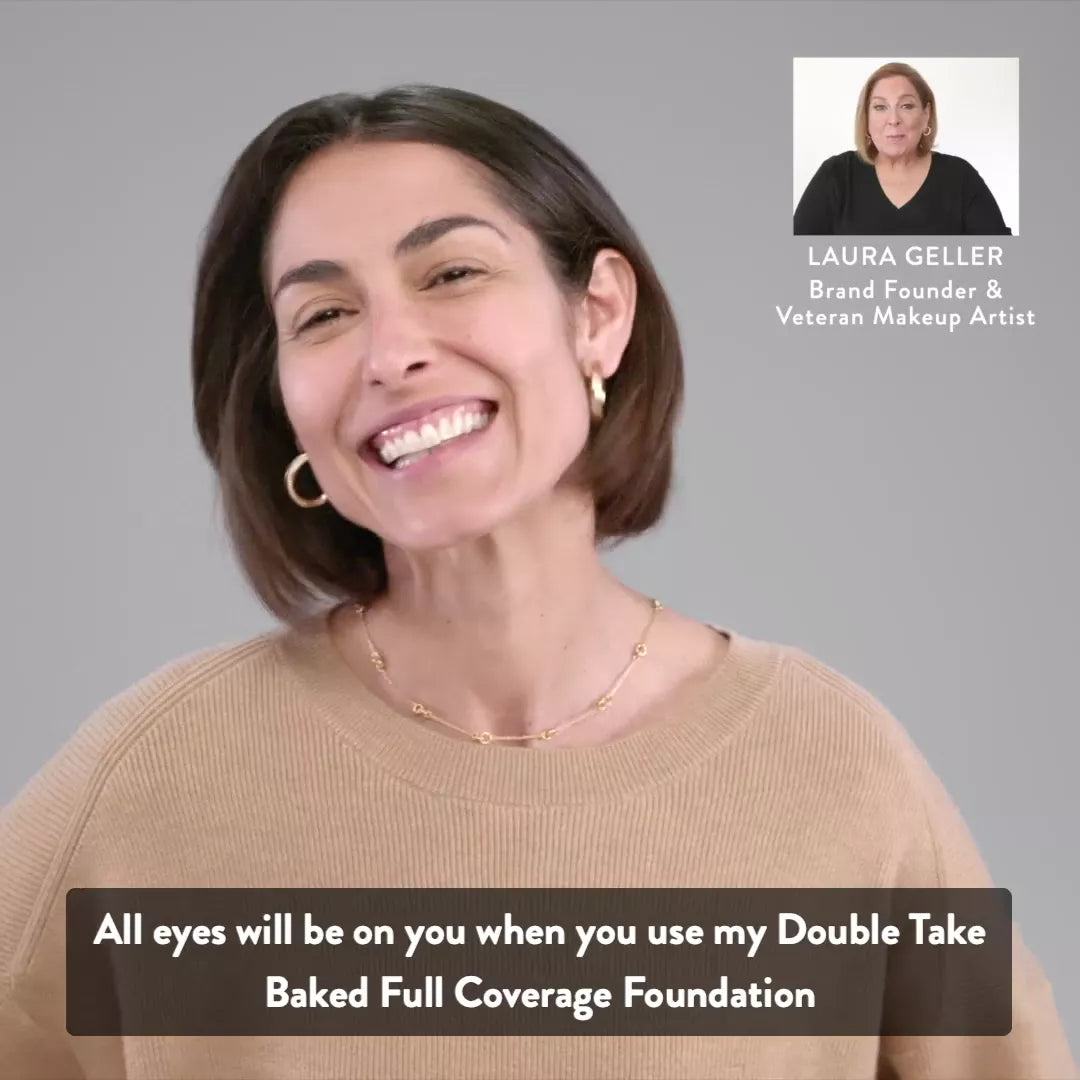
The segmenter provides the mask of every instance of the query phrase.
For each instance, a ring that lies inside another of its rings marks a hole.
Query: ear
[[[584,373],[599,371],[603,378],[609,378],[618,368],[631,333],[636,309],[637,289],[636,276],[630,263],[622,253],[614,249],[605,248],[596,254],[590,281],[576,311],[575,351]]]

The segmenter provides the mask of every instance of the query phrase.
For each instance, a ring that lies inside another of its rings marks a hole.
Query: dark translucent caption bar
[[[1012,896],[1006,889],[72,889],[67,895],[67,1028],[72,1035],[619,1035],[838,1036],[849,1035],[1005,1035],[1011,1030]],[[407,928],[429,927],[411,946]],[[597,928],[586,948],[578,928]],[[239,939],[238,927],[250,930],[246,944]]]

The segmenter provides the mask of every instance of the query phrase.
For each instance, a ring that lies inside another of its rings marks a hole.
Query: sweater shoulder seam
[[[866,717],[891,718],[898,724],[892,713],[867,690],[822,663],[799,648],[791,648],[790,653],[792,664],[823,685],[840,694]],[[913,774],[910,759],[911,750],[918,750],[913,744],[902,743],[898,749],[903,751],[900,757],[904,777],[908,787],[917,797],[922,821],[922,830],[929,839],[933,849],[935,879],[938,887],[943,887],[942,866],[943,862],[939,839],[933,827],[925,786],[919,783]]]
[[[122,709],[126,698],[141,686],[163,677],[187,664],[193,665],[177,679],[164,685],[146,702],[136,709],[107,744],[90,772],[83,791],[61,833],[48,868],[37,891],[29,916],[11,956],[10,970],[7,974],[13,990],[17,980],[30,966],[52,907],[98,801],[109,781],[132,749],[185,699],[215,678],[271,648],[277,631],[269,631],[247,641],[223,646],[213,646],[167,664],[101,706],[94,714],[99,715]]]
[[[883,705],[875,699],[871,693],[798,647],[792,646],[787,649],[792,667],[796,667],[823,686],[835,692],[865,715],[880,715],[887,711]]]

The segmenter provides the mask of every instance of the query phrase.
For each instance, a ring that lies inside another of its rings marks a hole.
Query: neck
[[[910,171],[923,165],[924,157],[914,153],[895,157],[887,156],[879,153],[875,160],[875,165],[878,171],[885,173]]]
[[[407,699],[419,701],[451,724],[470,732],[488,731],[495,735],[531,735],[573,719],[609,688],[624,668],[652,613],[648,600],[620,583],[602,564],[596,551],[592,501],[571,493],[558,494],[489,534],[448,548],[418,553],[387,547],[388,591],[371,608],[366,619],[374,645],[382,653],[397,692],[394,704],[407,707]]]

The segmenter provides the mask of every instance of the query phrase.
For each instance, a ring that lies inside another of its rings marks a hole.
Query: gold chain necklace
[[[449,722],[418,701],[410,700],[411,711],[416,715],[440,724],[481,744],[488,744],[494,741],[511,741],[550,740],[595,712],[602,712],[610,707],[616,694],[637,661],[647,655],[647,638],[658,613],[663,607],[660,601],[653,599],[651,613],[641,641],[634,644],[629,661],[608,691],[595,700],[588,709],[560,726],[546,729],[536,734],[520,735],[495,735],[488,731],[472,732]],[[384,657],[373,644],[366,622],[366,605],[358,604],[353,606],[360,618],[373,666],[392,689],[399,692],[388,674]]]

